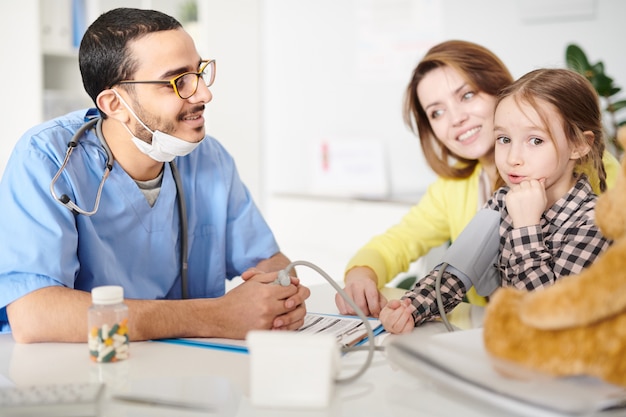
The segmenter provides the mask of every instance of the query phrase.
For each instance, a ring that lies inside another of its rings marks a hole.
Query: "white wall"
[[[262,196],[263,181],[261,169],[262,160],[261,121],[261,112],[259,108],[260,92],[260,29],[259,4],[258,0],[198,0],[200,17],[204,32],[197,42],[200,53],[216,60],[216,80],[212,88],[213,100],[209,103],[205,112],[208,121],[207,132],[218,139],[234,156],[241,175],[258,204],[262,204]]]
[[[314,160],[321,140],[348,141],[359,140],[382,141],[386,147],[393,192],[415,191],[421,178],[426,184],[434,178],[422,160],[417,139],[408,132],[402,121],[402,96],[413,64],[425,50],[418,42],[433,37],[416,26],[415,35],[408,33],[414,20],[397,9],[402,8],[413,14],[420,2],[403,1],[399,8],[397,1],[269,0],[264,2],[263,51],[264,61],[263,122],[267,161],[268,189],[269,193],[308,192],[314,187]],[[438,11],[438,6],[427,9]]]
[[[42,79],[40,75],[41,57],[34,51],[39,51],[39,22],[37,0],[21,0],[20,2],[6,1],[0,2],[0,16],[4,16],[0,29],[0,53],[3,58],[0,67],[0,80],[2,80],[2,98],[0,102],[0,126],[2,126],[0,136],[0,177],[4,170],[11,151],[18,138],[32,125],[41,121],[42,115]]]
[[[405,128],[401,117],[402,97],[412,69],[430,45],[440,41],[453,38],[469,40],[485,45],[499,55],[516,78],[537,67],[564,67],[566,44],[578,43],[587,53],[591,61],[603,60],[608,74],[613,76],[618,85],[626,86],[626,55],[621,44],[623,20],[626,15],[626,2],[618,0],[363,0],[265,0],[263,12],[263,43],[264,71],[262,103],[265,155],[264,160],[268,193],[306,192],[314,188],[311,165],[318,141],[323,138],[348,139],[379,139],[387,146],[393,193],[416,191],[424,188],[434,178],[423,162],[417,140]],[[519,11],[526,10],[541,13],[556,9],[556,16],[532,21],[523,19]],[[570,16],[577,6],[591,11],[581,16]],[[369,77],[364,62],[371,68],[375,77]],[[369,12],[375,16],[368,21]]]
[[[623,53],[622,34],[623,21],[626,16],[626,2],[619,0],[518,0],[514,1],[480,0],[445,0],[445,37],[450,38],[461,38],[482,44],[493,50],[505,63],[516,78],[537,67],[565,66],[565,48],[568,43],[576,43],[583,48],[592,62],[600,60],[604,62],[606,72],[614,77],[617,84],[626,87],[626,54]],[[527,3],[534,4],[538,10],[549,9],[550,4],[560,4],[565,10],[579,3],[592,5],[593,15],[586,17],[568,17],[566,13],[561,17],[525,22],[520,15],[521,6]]]

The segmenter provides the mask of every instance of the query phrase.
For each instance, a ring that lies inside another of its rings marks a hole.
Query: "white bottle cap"
[[[93,288],[91,292],[92,298],[92,302],[95,304],[99,304],[106,305],[122,303],[124,295],[123,287],[112,285],[107,286],[102,286]]]

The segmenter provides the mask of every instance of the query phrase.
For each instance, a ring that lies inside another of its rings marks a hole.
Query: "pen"
[[[156,406],[201,411],[215,411],[215,408],[207,404],[182,401],[168,400],[159,398],[143,396],[131,395],[117,394],[112,397],[115,401],[116,400],[139,405]]]

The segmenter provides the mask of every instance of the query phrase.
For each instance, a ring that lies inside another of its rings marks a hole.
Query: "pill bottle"
[[[111,285],[92,288],[92,303],[88,311],[88,342],[90,358],[96,362],[115,362],[128,358],[129,352],[128,317],[128,308],[124,301],[124,294],[123,287]]]

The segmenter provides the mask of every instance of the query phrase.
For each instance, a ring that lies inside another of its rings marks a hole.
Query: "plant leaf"
[[[610,97],[612,94],[613,82],[612,78],[608,77],[603,73],[598,73],[593,77],[592,83],[600,96],[605,97]]]
[[[594,73],[599,74],[603,74],[604,76],[604,63],[601,61],[598,62],[592,66]]]
[[[587,77],[587,73],[591,67],[587,58],[584,52],[578,45],[574,44],[567,45],[566,54],[566,59],[567,67]]]
[[[620,100],[610,104],[613,111],[617,111],[621,109],[626,108],[626,100]],[[624,123],[623,121],[622,123]]]

